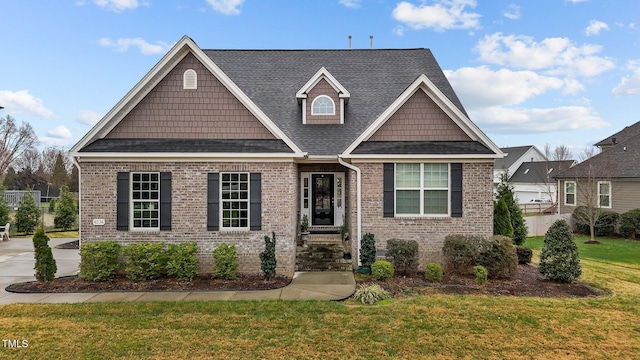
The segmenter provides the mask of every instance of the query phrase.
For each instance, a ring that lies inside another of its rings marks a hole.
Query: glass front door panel
[[[334,225],[334,200],[333,196],[334,192],[334,174],[314,174],[312,177],[312,196],[313,194],[312,202],[313,206],[312,213],[312,225]]]

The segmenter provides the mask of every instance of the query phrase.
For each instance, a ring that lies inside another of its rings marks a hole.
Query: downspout
[[[80,166],[75,156],[71,156],[72,162],[76,167],[78,171],[78,226],[78,230],[79,248],[82,247],[81,234],[82,228],[81,230],[82,216],[82,207],[80,206],[81,196],[81,171]]]
[[[357,224],[357,247],[358,265],[361,266],[360,256],[361,246],[362,231],[361,226],[362,226],[361,203],[361,170],[357,167],[351,164],[344,161],[341,155],[338,155],[338,160],[340,164],[356,172],[356,181],[357,185],[356,202]]]

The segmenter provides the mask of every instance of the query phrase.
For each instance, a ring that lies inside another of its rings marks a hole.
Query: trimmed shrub
[[[35,262],[35,276],[37,280],[41,282],[46,281],[51,281],[54,279],[57,268],[56,262],[53,256],[52,251],[48,244],[50,239],[45,233],[43,228],[41,226],[34,235],[33,239]]]
[[[632,209],[620,215],[619,220],[619,227],[620,235],[626,238],[638,238],[640,234],[640,209]]]
[[[614,235],[615,230],[615,226],[618,221],[620,215],[616,212],[600,209],[600,213],[594,227],[595,236],[609,236]],[[577,233],[590,235],[590,227],[588,219],[589,217],[589,208],[586,206],[577,206],[572,215]]]
[[[511,221],[510,213],[504,198],[500,198],[497,202],[494,203],[493,224],[493,234],[506,236],[513,237],[513,227]]]
[[[362,239],[360,253],[360,261],[362,266],[370,269],[372,264],[376,259],[376,250],[374,234],[366,233]]]
[[[189,243],[171,244],[169,245],[167,251],[167,264],[166,266],[168,275],[174,277],[180,281],[191,281],[194,277],[198,275],[198,266],[199,262],[196,255],[198,251],[198,248],[196,242],[187,242]]]
[[[360,301],[362,304],[369,305],[375,304],[378,301],[387,299],[391,297],[389,293],[377,284],[371,284],[367,285],[363,284],[358,287],[358,288],[354,295],[355,300]]]
[[[276,238],[275,232],[272,232],[272,237],[264,236],[265,246],[265,250],[259,255],[261,262],[261,269],[263,272],[264,276],[267,281],[271,279],[275,274],[276,270],[277,262],[275,254]]]
[[[53,213],[55,212],[56,202],[58,201],[54,198],[50,200],[48,207],[48,211],[49,213]]]
[[[517,246],[515,247],[519,265],[520,264],[530,264],[531,262],[533,253],[531,249],[526,247],[521,246]]]
[[[484,266],[480,265],[476,265],[478,266],[474,266],[473,271],[476,283],[480,285],[484,285],[487,281],[489,273],[487,269]]]
[[[394,269],[400,273],[405,274],[416,271],[418,267],[418,251],[419,247],[417,242],[413,240],[408,240],[391,239],[387,241],[386,249],[387,249],[386,257],[393,265]]]
[[[430,282],[441,282],[443,278],[443,271],[441,265],[438,263],[432,263],[434,262],[427,264],[425,268],[425,279]]]
[[[541,253],[538,269],[540,273],[550,280],[562,282],[570,282],[578,278],[581,274],[581,269],[578,251],[573,235],[569,226],[565,220],[558,220],[552,224],[545,235],[544,244]]]
[[[83,279],[97,282],[106,281],[114,277],[123,264],[118,259],[121,248],[120,244],[114,241],[102,241],[100,242],[95,242],[82,245],[80,249],[80,272],[79,276]]]
[[[54,226],[58,229],[67,230],[73,227],[77,220],[77,207],[74,199],[66,185],[63,185],[60,190],[60,197],[55,208]]]
[[[214,266],[214,272],[219,278],[227,280],[232,280],[237,279],[236,273],[238,266],[237,258],[237,254],[235,245],[231,245],[224,243],[213,250]]]
[[[511,277],[517,268],[517,256],[511,238],[497,235],[490,239],[477,236],[450,235],[445,238],[445,243],[443,249],[443,253],[445,260],[445,267],[448,272],[460,274],[472,274],[474,265],[481,265],[487,268],[492,277],[497,278],[507,278]]]
[[[130,279],[136,282],[159,278],[166,269],[167,261],[167,254],[164,244],[152,243],[133,243],[122,248],[122,253],[126,260],[125,266],[126,276]]]
[[[394,273],[394,268],[392,264],[388,261],[383,260],[379,260],[374,262],[371,266],[371,273],[374,279],[381,281],[385,281],[393,277]]]

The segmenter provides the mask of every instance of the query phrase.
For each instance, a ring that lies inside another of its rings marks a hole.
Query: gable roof
[[[350,95],[349,91],[336,79],[323,66],[296,94],[296,98],[301,99],[306,98],[309,91],[323,79],[325,79],[333,88],[338,94],[339,98],[343,98],[348,99]]]
[[[562,171],[570,168],[575,162],[574,160],[564,160],[560,161],[549,161],[527,162],[522,163],[520,167],[513,174],[510,179],[511,183],[551,183],[555,182],[553,179],[555,175]]]
[[[602,140],[595,144],[594,145],[602,148],[610,146],[627,141],[627,140],[640,137],[640,121],[636,123],[628,126],[620,131]],[[613,142],[615,138],[615,143]]]
[[[539,153],[543,157],[545,156],[533,145],[525,145],[527,146],[509,147],[504,147],[499,149],[507,155],[501,159],[497,159],[494,166],[494,170],[501,170],[508,169],[523,157],[528,151],[532,150]],[[523,161],[527,161],[531,159],[523,159]]]

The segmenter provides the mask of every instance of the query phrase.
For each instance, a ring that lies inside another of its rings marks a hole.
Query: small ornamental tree
[[[259,255],[261,262],[261,269],[263,272],[264,276],[267,281],[271,279],[275,274],[277,263],[275,253],[276,237],[275,232],[272,232],[272,238],[266,235],[264,236],[265,244],[265,250]]]
[[[35,203],[33,196],[31,192],[25,193],[20,202],[15,217],[15,221],[18,232],[29,233],[33,233],[39,222],[40,212]]]
[[[493,218],[494,226],[493,231],[494,235],[500,235],[509,237],[513,238],[513,229],[511,221],[510,213],[504,198],[500,198],[494,205],[494,220]]]
[[[73,227],[76,222],[77,218],[77,209],[74,198],[69,191],[69,188],[65,185],[60,188],[60,197],[55,207],[55,211],[54,224],[57,229],[67,230]]]
[[[374,234],[368,233],[363,235],[360,252],[360,261],[363,268],[371,268],[371,264],[376,261],[376,250]]]
[[[43,227],[39,227],[38,231],[34,235],[33,239],[35,262],[35,267],[34,265],[36,279],[41,282],[46,281],[51,281],[54,279],[57,268],[56,262],[53,256],[52,251],[48,244],[49,238],[45,233]]]
[[[509,180],[509,176],[508,172],[501,176],[500,182],[497,186],[497,200],[504,199],[509,212],[513,231],[513,241],[515,245],[522,245],[527,237],[528,230],[522,212],[517,203],[517,200],[514,195],[513,188]]]
[[[558,220],[554,222],[545,235],[543,247],[540,256],[540,262],[538,268],[540,273],[550,280],[562,282],[570,282],[578,278],[581,274],[581,266],[577,247],[573,235],[569,226],[565,220]]]

